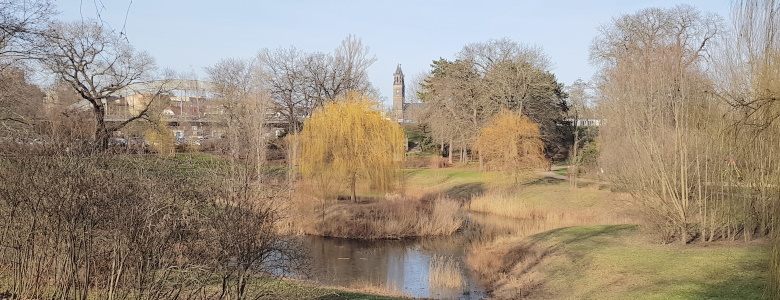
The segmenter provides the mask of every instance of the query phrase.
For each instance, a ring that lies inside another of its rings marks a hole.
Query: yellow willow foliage
[[[157,121],[149,125],[144,135],[145,140],[149,143],[149,147],[151,150],[160,154],[171,155],[175,153],[175,148],[174,137],[172,133],[168,128],[164,121],[160,120],[155,120]]]
[[[326,105],[313,113],[305,123],[299,139],[301,149],[298,159],[301,173],[304,177],[317,181],[326,180],[346,183],[351,192],[354,200],[356,181],[367,180],[373,190],[387,191],[394,188],[400,177],[399,171],[405,157],[405,137],[402,127],[395,122],[385,119],[380,111],[374,108],[379,105],[375,100],[359,93],[352,92],[344,97]]]
[[[487,126],[482,129],[474,144],[474,149],[478,151],[484,161],[486,169],[508,172],[516,174],[524,170],[545,166],[547,162],[544,153],[544,144],[540,138],[540,128],[527,117],[508,110],[502,110],[491,119]]]

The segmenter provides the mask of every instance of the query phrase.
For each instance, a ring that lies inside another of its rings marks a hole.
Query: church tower
[[[404,77],[403,73],[401,69],[401,65],[399,64],[394,74],[393,95],[393,112],[397,120],[403,120],[404,118],[405,89],[404,81]]]

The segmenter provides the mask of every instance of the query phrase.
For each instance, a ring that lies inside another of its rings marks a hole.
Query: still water
[[[478,240],[492,239],[497,236],[515,234],[523,227],[523,221],[482,215],[470,215],[468,229],[449,237],[409,239],[401,240],[378,240],[374,241],[330,238],[312,236],[306,237],[304,243],[311,256],[309,278],[328,285],[351,287],[375,286],[416,297],[442,299],[480,299],[487,296],[484,287],[478,283],[477,277],[467,266],[465,262],[469,245]],[[429,280],[430,274],[430,263],[434,256],[443,256],[449,258],[459,263],[464,285],[460,288],[447,288]]]

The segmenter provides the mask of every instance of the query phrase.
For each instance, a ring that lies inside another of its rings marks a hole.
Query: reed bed
[[[629,213],[629,208],[625,206],[627,196],[600,189],[596,187],[572,188],[563,184],[528,186],[518,192],[498,191],[492,191],[478,197],[473,198],[469,206],[470,211],[487,213],[505,217],[530,221],[519,223],[526,227],[520,235],[526,236],[558,228],[574,226],[601,225],[634,224],[638,221]]]
[[[343,203],[346,201],[332,201],[328,203],[322,203],[315,200],[308,200],[300,199],[293,204],[290,215],[279,229],[283,232],[290,234],[301,234],[348,238],[371,239],[392,239],[410,237],[435,236],[445,236],[454,233],[463,225],[465,218],[461,203],[447,198],[439,198],[431,200],[410,199],[401,197],[394,197],[390,199],[382,199],[367,203]]]
[[[457,289],[463,288],[465,284],[465,279],[460,262],[452,256],[442,255],[433,255],[429,263],[429,283],[431,287],[439,287]]]

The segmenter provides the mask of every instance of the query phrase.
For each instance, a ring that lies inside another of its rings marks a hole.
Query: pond
[[[480,299],[487,296],[485,289],[478,281],[476,275],[466,266],[466,256],[472,243],[505,235],[516,234],[528,225],[526,221],[479,214],[470,214],[465,230],[449,237],[426,238],[395,240],[358,240],[309,236],[304,239],[304,243],[311,256],[310,271],[310,278],[324,284],[329,285],[358,288],[372,286],[418,298],[451,299]],[[461,283],[460,287],[450,287],[436,280],[431,280],[431,260],[443,259],[452,262],[456,267]]]

